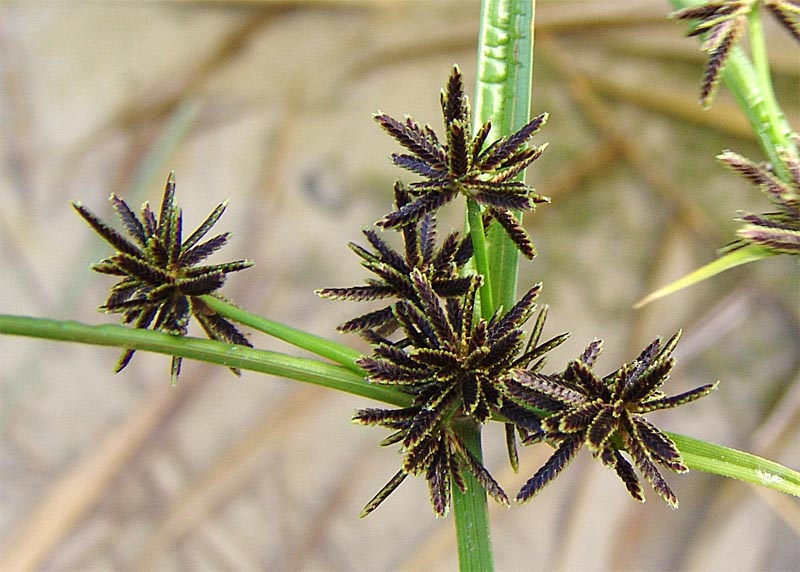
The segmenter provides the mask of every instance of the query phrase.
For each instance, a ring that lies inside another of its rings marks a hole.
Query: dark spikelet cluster
[[[199,296],[215,295],[224,284],[227,274],[250,267],[254,262],[246,260],[203,266],[196,266],[225,245],[230,233],[224,233],[200,243],[224,212],[227,203],[218,205],[202,224],[186,239],[182,239],[182,210],[176,206],[174,172],[168,178],[158,218],[146,202],[138,215],[122,200],[112,194],[110,201],[128,236],[124,236],[106,224],[79,202],[74,202],[73,207],[92,228],[118,252],[92,266],[93,271],[122,278],[111,289],[110,295],[101,309],[107,312],[122,314],[122,322],[138,328],[159,330],[178,336],[186,335],[190,317],[194,316],[210,338],[228,343],[252,346],[233,323],[211,311]],[[135,350],[125,350],[114,371],[120,372],[131,360]],[[171,379],[174,384],[180,372],[181,358],[173,355],[171,369]]]
[[[759,244],[776,253],[800,255],[800,162],[796,149],[787,149],[780,156],[790,176],[790,182],[784,182],[765,166],[757,164],[742,156],[730,151],[723,152],[716,158],[726,166],[759,187],[776,207],[776,212],[760,214],[743,213],[738,219],[745,224],[736,232],[740,239],[726,249],[732,250],[747,244]],[[794,136],[795,146],[800,142],[800,138]]]
[[[763,0],[764,5],[783,27],[800,43],[800,1],[796,0]]]
[[[689,32],[690,36],[706,34],[701,47],[709,54],[709,59],[705,69],[702,83],[700,100],[702,105],[707,108],[711,105],[719,83],[720,76],[732,49],[742,36],[747,24],[747,16],[753,7],[753,0],[727,0],[710,3],[696,7],[686,8],[675,12],[670,16],[683,20],[694,20],[698,22],[693,30]]]
[[[376,509],[405,479],[409,474],[424,475],[428,485],[432,507],[437,517],[443,517],[448,514],[451,502],[451,492],[454,485],[465,491],[464,470],[471,472],[492,498],[504,505],[509,506],[509,500],[506,494],[478,459],[468,449],[463,441],[449,424],[441,422],[420,437],[412,452],[406,451],[403,466],[395,475],[365,506],[360,515],[362,519]],[[420,406],[396,410],[368,409],[357,411],[353,421],[366,425],[379,425],[396,431],[382,442],[383,446],[408,441],[411,427],[424,412]]]
[[[452,428],[452,420],[465,417],[481,423],[488,422],[493,412],[513,417],[521,408],[512,403],[507,411],[500,381],[512,370],[536,358],[555,345],[553,341],[525,352],[522,327],[533,312],[540,285],[534,286],[506,313],[487,321],[473,319],[476,293],[481,283],[480,277],[472,277],[470,290],[463,296],[443,299],[436,294],[429,279],[419,269],[414,269],[411,276],[416,295],[414,300],[402,300],[394,306],[394,314],[405,337],[400,343],[380,342],[373,345],[373,355],[359,360],[370,382],[396,386],[413,396],[412,406],[401,410],[367,409],[356,413],[354,420],[363,424],[384,426],[397,431],[383,444],[400,443],[404,456],[403,468],[365,508],[365,515],[377,507],[400,483],[407,474],[423,474],[428,482],[436,515],[444,516],[449,508],[451,483],[463,489],[462,470],[470,470],[493,498],[504,504],[508,503],[507,496],[476,459],[470,455]]]
[[[596,341],[589,345],[579,358],[570,362],[563,373],[550,375],[524,370],[515,370],[506,381],[507,391],[519,404],[543,410],[550,415],[541,420],[541,431],[528,437],[528,442],[547,440],[557,448],[551,457],[522,488],[515,499],[520,503],[530,500],[561,472],[585,444],[604,465],[614,469],[634,499],[644,502],[644,493],[633,467],[623,456],[617,447],[623,446],[633,462],[653,488],[672,508],[677,508],[678,500],[657,469],[656,463],[677,472],[688,471],[674,443],[667,435],[647,421],[642,415],[652,411],[676,407],[707,395],[717,384],[706,385],[669,398],[659,389],[669,376],[675,362],[671,354],[680,336],[679,332],[664,344],[658,339],[645,348],[637,359],[603,378],[597,376],[591,369],[602,349],[602,342]]]
[[[703,5],[685,8],[672,13],[671,17],[682,20],[696,22],[694,28],[689,32],[689,36],[705,34],[701,48],[709,54],[709,59],[705,69],[702,84],[700,101],[705,108],[710,107],[718,86],[719,80],[732,49],[742,37],[747,26],[747,19],[752,10],[757,10],[757,0],[721,0],[709,2]],[[794,38],[800,41],[800,3],[796,0],[761,0],[764,5],[789,32]]]
[[[408,190],[414,199],[385,216],[378,224],[386,229],[415,223],[454,199],[459,193],[485,207],[485,221],[495,220],[501,226],[525,256],[531,259],[535,254],[533,243],[515,215],[515,211],[532,211],[537,203],[548,202],[548,198],[537,195],[533,189],[516,178],[541,155],[547,145],[526,147],[526,143],[547,120],[547,114],[540,115],[512,135],[501,138],[487,145],[491,124],[487,121],[472,137],[472,118],[460,71],[456,65],[451,73],[446,89],[442,92],[441,103],[445,128],[445,141],[441,142],[430,126],[421,126],[411,118],[399,121],[385,114],[376,114],[375,119],[408,153],[391,155],[395,164],[420,176],[424,179],[411,184]]]
[[[358,301],[392,298],[396,299],[417,300],[417,296],[411,276],[412,270],[417,269],[426,276],[436,294],[443,297],[462,296],[469,290],[472,278],[460,276],[462,269],[472,255],[472,244],[468,237],[462,239],[457,232],[451,232],[437,249],[436,244],[437,234],[435,217],[426,214],[418,222],[401,227],[404,244],[403,253],[395,251],[372,228],[362,231],[371,246],[372,251],[350,242],[349,247],[362,259],[362,265],[375,275],[378,279],[369,279],[365,285],[340,288],[326,288],[315,291],[322,298]],[[360,332],[370,339],[376,336],[386,337],[396,330],[398,325],[393,312],[394,303],[378,310],[361,315],[342,324],[337,328],[343,332]],[[398,209],[408,205],[412,197],[399,181],[395,186],[395,203]]]

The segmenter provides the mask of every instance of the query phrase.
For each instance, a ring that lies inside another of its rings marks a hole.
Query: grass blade
[[[669,437],[675,442],[687,466],[692,469],[740,480],[769,488],[788,494],[800,497],[800,472],[794,470],[752,454],[685,436],[669,433]]]
[[[664,286],[653,292],[634,304],[634,308],[640,308],[649,303],[707,279],[725,271],[741,265],[771,257],[775,254],[760,245],[751,244],[725,254],[715,260]]]

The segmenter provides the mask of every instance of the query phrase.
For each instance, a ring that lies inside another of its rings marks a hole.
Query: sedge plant
[[[226,207],[223,202],[186,238],[175,177],[170,173],[158,212],[145,205],[138,214],[122,198],[110,197],[121,225],[106,224],[81,202],[73,205],[79,214],[115,251],[92,268],[117,280],[101,309],[121,316],[124,326],[93,325],[24,316],[0,315],[0,331],[5,334],[123,348],[116,370],[124,369],[136,350],[172,355],[169,378],[177,384],[182,359],[188,358],[288,378],[358,395],[382,404],[357,410],[353,422],[390,430],[379,444],[399,448],[402,461],[385,486],[364,503],[363,518],[377,509],[408,478],[424,478],[435,517],[454,515],[461,570],[493,570],[488,498],[503,505],[528,503],[526,510],[535,510],[535,498],[585,446],[596,460],[614,472],[635,501],[646,501],[644,482],[672,509],[680,504],[669,484],[674,474],[696,469],[800,496],[800,473],[759,457],[657,428],[646,418],[650,412],[684,405],[710,394],[718,385],[715,380],[674,396],[666,384],[675,365],[674,351],[681,333],[649,343],[636,357],[604,374],[596,366],[604,343],[596,339],[564,367],[549,367],[547,354],[567,339],[567,333],[546,340],[541,337],[549,310],[537,306],[547,284],[517,284],[519,261],[534,264],[538,253],[526,228],[550,199],[525,183],[524,174],[545,151],[547,112],[531,115],[535,1],[529,0],[483,0],[474,98],[458,65],[443,71],[442,126],[437,128],[378,112],[374,120],[399,146],[390,160],[412,178],[394,183],[394,208],[363,233],[366,244],[350,243],[367,274],[362,284],[324,287],[316,292],[323,298],[354,302],[384,300],[383,308],[358,314],[338,327],[343,334],[362,336],[371,346],[366,355],[340,343],[253,314],[227,300],[221,292],[228,275],[253,265],[249,260],[203,265],[204,260],[227,243],[228,234],[205,238]],[[783,162],[770,168],[728,151],[719,160],[764,190],[777,205],[778,214],[744,215],[737,251],[758,246],[772,252],[796,252],[798,179],[797,138],[790,135],[773,97],[769,110],[748,110],[759,117],[758,130],[768,156]],[[748,59],[732,47],[749,17],[752,49],[760,49],[755,2],[712,2],[677,13],[679,18],[698,21],[692,33],[707,34],[703,44],[713,53],[703,85],[703,104],[710,103],[720,73],[746,108],[750,90],[767,90],[761,62],[751,74]],[[508,461],[517,470],[521,444],[553,448],[551,456],[519,491],[507,492],[483,463],[481,429],[493,421],[505,425]],[[263,332],[319,356],[305,359],[253,348],[241,327]],[[466,229],[441,230],[437,215],[443,205],[461,201]],[[796,2],[764,3],[796,35]],[[188,338],[187,325],[194,318],[210,339]]]

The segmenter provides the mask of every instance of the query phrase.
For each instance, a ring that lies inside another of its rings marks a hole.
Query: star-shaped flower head
[[[526,143],[546,121],[547,113],[540,115],[515,133],[485,145],[491,129],[490,122],[483,124],[473,138],[471,114],[460,71],[456,65],[441,96],[441,105],[444,117],[446,139],[443,144],[429,126],[422,127],[411,118],[399,121],[385,114],[377,114],[374,119],[410,153],[391,155],[394,163],[419,175],[425,179],[409,185],[413,201],[386,215],[378,224],[386,228],[412,224],[451,201],[460,193],[484,206],[488,217],[497,221],[525,256],[531,258],[536,254],[533,245],[525,230],[514,215],[514,211],[534,210],[536,203],[549,202],[548,198],[537,195],[532,188],[514,179],[541,155],[546,145],[526,147]]]
[[[472,244],[469,237],[461,238],[457,232],[449,233],[437,250],[436,245],[436,221],[434,215],[425,215],[420,220],[401,228],[404,242],[403,254],[394,250],[372,229],[362,231],[374,250],[368,250],[354,243],[348,245],[363,260],[362,265],[378,277],[367,281],[365,285],[341,288],[328,288],[317,290],[316,294],[323,298],[358,301],[391,298],[411,300],[418,300],[412,279],[412,270],[416,268],[426,276],[436,294],[444,297],[463,296],[469,290],[472,278],[461,276],[461,270],[472,255]],[[342,332],[361,332],[371,339],[373,335],[387,336],[397,329],[398,324],[393,313],[394,303],[383,308],[359,316],[340,325],[337,329]],[[395,203],[399,209],[408,204],[412,197],[399,181],[395,186]]]
[[[111,289],[110,295],[101,309],[107,312],[122,314],[122,321],[137,328],[159,330],[178,336],[186,335],[190,316],[194,316],[210,338],[228,343],[252,346],[233,323],[211,311],[199,296],[217,294],[228,274],[252,266],[253,262],[249,260],[202,266],[196,266],[226,244],[230,233],[223,233],[201,243],[202,239],[222,215],[227,203],[219,204],[201,225],[186,239],[182,240],[182,210],[176,206],[174,172],[168,178],[158,218],[146,202],[138,217],[123,200],[111,194],[110,201],[129,238],[110,227],[79,202],[73,202],[73,206],[82,217],[97,233],[117,250],[116,254],[92,266],[99,273],[122,277]],[[131,360],[135,350],[125,350],[114,371],[120,372]],[[180,372],[181,358],[173,355],[171,369],[171,379],[174,384]]]
[[[723,164],[758,186],[776,207],[776,212],[757,215],[749,213],[741,215],[740,220],[745,223],[737,232],[741,240],[730,245],[728,249],[734,249],[749,243],[759,244],[776,253],[800,255],[800,162],[796,149],[788,149],[783,152],[781,157],[791,178],[790,183],[781,180],[765,166],[757,164],[742,156],[730,151],[725,151],[717,157]],[[800,138],[794,136],[795,144],[800,143]]]
[[[701,47],[710,55],[704,74],[701,90],[701,102],[704,107],[710,107],[718,85],[720,77],[733,47],[741,38],[747,26],[747,19],[752,10],[757,10],[757,0],[719,0],[696,6],[689,7],[673,12],[670,16],[681,20],[697,21],[695,27],[689,32],[689,36],[706,34]],[[796,0],[763,0],[764,5],[789,32],[796,40],[800,41],[800,3]]]
[[[482,464],[468,449],[464,442],[446,421],[442,420],[420,437],[412,450],[405,449],[405,456],[402,468],[394,476],[365,506],[360,516],[365,517],[377,508],[405,479],[409,474],[416,475],[423,474],[428,484],[431,503],[437,517],[447,516],[450,507],[452,486],[457,486],[461,491],[465,491],[464,470],[471,472],[492,498],[504,505],[509,506],[509,500],[506,494]],[[382,442],[382,446],[407,441],[417,419],[426,413],[422,407],[414,406],[396,410],[380,409],[367,409],[358,411],[353,418],[355,422],[365,425],[379,425],[396,431]]]
[[[473,275],[470,291],[462,298],[440,299],[426,276],[416,269],[412,273],[412,279],[420,304],[405,300],[398,302],[393,310],[405,336],[403,349],[391,344],[381,343],[375,345],[373,356],[362,358],[358,363],[368,372],[368,380],[374,383],[398,385],[426,398],[421,404],[425,410],[425,416],[418,419],[412,435],[422,435],[431,426],[455,411],[473,417],[479,424],[488,421],[492,411],[498,411],[503,402],[498,380],[514,366],[524,345],[524,332],[521,328],[533,311],[540,289],[538,284],[529,290],[511,310],[501,317],[496,315],[490,321],[473,319],[476,292],[483,279]],[[404,443],[407,448],[413,448],[414,436]]]
[[[488,321],[473,319],[476,293],[483,279],[474,275],[469,292],[463,296],[443,299],[436,295],[428,278],[419,269],[413,269],[412,278],[419,303],[402,300],[395,305],[394,312],[405,336],[402,344],[383,342],[374,344],[372,356],[362,358],[359,363],[372,383],[392,385],[413,396],[412,406],[401,410],[368,409],[356,413],[355,420],[363,424],[384,426],[397,431],[385,444],[400,442],[405,456],[402,471],[366,506],[369,513],[396,488],[407,474],[427,474],[435,512],[444,515],[449,505],[450,480],[459,487],[463,486],[458,467],[465,467],[473,473],[492,496],[500,502],[507,503],[506,496],[476,459],[466,456],[464,445],[451,430],[451,419],[465,416],[484,424],[494,411],[512,419],[518,417],[520,408],[504,399],[500,381],[514,367],[521,367],[563,341],[564,335],[531,349],[524,349],[522,326],[533,312],[540,285],[533,286],[504,316],[497,315]],[[527,425],[527,430],[538,430],[538,419],[533,426]]]
[[[657,410],[671,408],[696,400],[716,388],[717,384],[705,385],[669,398],[660,389],[676,363],[671,354],[680,336],[679,332],[663,345],[657,338],[631,364],[627,364],[604,378],[600,378],[591,369],[602,348],[602,341],[592,342],[578,359],[570,362],[563,374],[549,375],[523,370],[515,370],[507,381],[507,390],[519,403],[552,413],[542,420],[542,430],[529,441],[548,440],[556,445],[555,453],[522,488],[516,497],[519,502],[528,501],[561,472],[584,444],[607,466],[614,469],[634,498],[644,503],[644,493],[634,470],[618,450],[615,436],[655,491],[673,508],[677,508],[678,500],[656,467],[656,463],[677,472],[688,471],[675,444],[668,436],[645,419],[644,414]]]

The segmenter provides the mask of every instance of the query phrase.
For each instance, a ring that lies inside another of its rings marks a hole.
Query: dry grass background
[[[236,232],[225,258],[254,257],[258,266],[230,279],[225,292],[245,308],[325,336],[358,310],[352,305],[315,299],[313,288],[353,284],[364,276],[345,243],[388,210],[392,180],[404,175],[387,162],[394,145],[370,120],[377,109],[438,125],[437,95],[454,61],[473,82],[479,3],[458,0],[435,2],[351,2],[3,3],[0,22],[2,311],[102,323],[113,319],[96,313],[109,281],[86,270],[108,251],[67,205],[77,197],[98,213],[111,214],[106,199],[112,191],[135,203],[158,200],[169,170],[177,170],[178,195],[188,225],[199,222],[223,197],[232,200],[219,228]],[[350,425],[349,416],[364,400],[246,372],[238,379],[222,369],[186,361],[178,388],[168,386],[168,358],[138,354],[124,374],[111,375],[116,351],[0,337],[2,372],[0,528],[3,570],[444,570],[456,568],[452,521],[433,519],[423,481],[409,480],[374,515],[358,521],[360,508],[396,470],[398,455],[378,447],[381,431]],[[720,378],[717,394],[681,410],[656,416],[660,426],[761,454],[797,468],[800,415],[798,275],[796,262],[781,258],[750,265],[635,312],[630,305],[648,291],[710,260],[733,233],[735,210],[767,208],[757,192],[716,165],[713,156],[726,147],[758,159],[758,148],[724,88],[712,111],[703,113],[696,102],[703,56],[678,24],[663,19],[670,7],[663,1],[541,1],[537,13],[534,112],[551,111],[551,121],[536,140],[551,142],[529,179],[554,201],[526,219],[541,256],[523,267],[522,284],[544,280],[550,335],[571,329],[573,336],[550,364],[575,356],[595,335],[607,341],[600,367],[614,368],[655,336],[685,328],[672,393]],[[530,506],[493,510],[493,532],[498,570],[797,570],[800,563],[800,507],[796,499],[698,473],[668,476],[682,502],[674,513],[652,494],[644,507],[631,501],[614,475],[584,455]],[[780,97],[794,126],[799,125],[797,48],[783,31],[770,27],[768,35]],[[515,491],[549,455],[547,447],[526,448],[518,476],[505,466],[501,433],[492,427],[485,435],[488,465],[508,491]],[[294,351],[254,333],[255,346]]]

